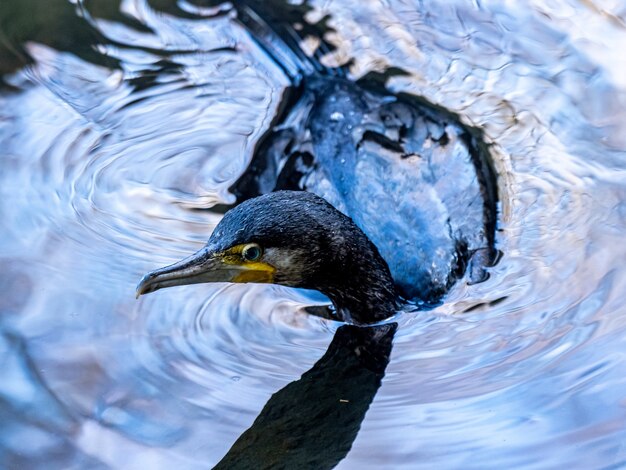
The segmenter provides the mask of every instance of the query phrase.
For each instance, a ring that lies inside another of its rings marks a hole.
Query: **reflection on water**
[[[316,300],[308,294],[271,286],[191,286],[163,291],[135,302],[133,288],[142,273],[180,258],[201,246],[221,216],[204,208],[233,201],[228,192],[251,158],[252,150],[276,114],[287,79],[226,8],[188,2],[126,0],[121,2],[53,3],[7,1],[0,9],[0,51],[4,87],[0,95],[0,213],[2,217],[0,327],[0,420],[0,458],[7,468],[205,468],[221,461],[283,391],[296,386],[324,362],[330,343],[342,333],[338,324],[307,315],[302,307]],[[335,30],[327,38],[337,47],[321,57],[327,66],[352,60],[351,78],[392,65],[410,73],[391,78],[389,88],[417,95],[459,114],[464,123],[482,129],[496,159],[501,205],[498,241],[503,257],[484,284],[457,283],[435,311],[400,315],[392,352],[381,385],[340,468],[398,468],[617,467],[626,465],[626,357],[626,318],[623,305],[626,215],[626,79],[620,45],[626,43],[626,10],[609,2],[520,3],[503,6],[458,0],[451,2],[312,2],[308,22],[324,21]]]
[[[346,455],[350,449],[366,412],[380,386],[389,358],[396,324],[364,328],[348,325],[340,327],[323,357],[297,381],[291,383],[273,395],[250,428],[245,431],[215,468],[314,468],[319,469],[334,468]]]

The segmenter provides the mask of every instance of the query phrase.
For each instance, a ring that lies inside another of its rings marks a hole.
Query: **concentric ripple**
[[[220,218],[219,205],[233,202],[227,190],[246,168],[258,139],[270,127],[288,80],[242,28],[231,5],[125,0],[121,2],[49,2],[50,22],[39,24],[16,6],[10,24],[30,24],[31,37],[0,30],[23,63],[4,75],[0,95],[0,207],[3,229],[0,244],[0,364],[4,375],[0,388],[0,460],[9,468],[206,468],[217,463],[252,422],[272,395],[304,374],[324,355],[339,325],[307,314],[304,307],[324,303],[317,295],[273,286],[194,285],[161,291],[136,301],[133,290],[142,273],[181,258],[201,247]],[[386,374],[350,452],[337,468],[616,468],[626,465],[626,312],[624,307],[626,246],[626,82],[620,45],[626,44],[626,15],[622,7],[590,2],[496,4],[456,0],[452,2],[311,2],[310,23],[326,18],[333,30],[326,39],[338,47],[322,56],[328,66],[352,60],[351,79],[391,65],[409,72],[389,79],[392,90],[420,96],[459,115],[464,123],[484,130],[498,175],[500,201],[497,243],[502,256],[485,283],[457,283],[438,308],[429,312],[403,312],[395,318],[399,325]],[[94,47],[70,46],[59,38],[87,29]]]

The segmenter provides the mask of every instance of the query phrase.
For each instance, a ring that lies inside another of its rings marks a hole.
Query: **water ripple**
[[[114,13],[86,2],[64,2],[75,22],[85,21],[100,43],[93,45],[98,64],[37,35],[15,44],[33,61],[3,78],[12,88],[0,89],[0,209],[4,228],[1,244],[0,347],[8,379],[0,387],[0,412],[7,429],[0,434],[0,451],[9,468],[48,465],[58,468],[204,468],[219,461],[275,392],[297,379],[324,355],[339,325],[307,314],[304,306],[325,303],[315,295],[272,286],[199,285],[176,288],[134,300],[134,286],[143,272],[179,259],[201,247],[222,216],[210,207],[233,201],[227,189],[240,175],[279,106],[286,78],[251,39],[228,4],[210,7],[183,1],[162,11],[142,0],[123,1]],[[387,373],[350,452],[338,468],[496,468],[619,467],[626,464],[624,387],[626,320],[623,306],[626,215],[626,129],[624,61],[619,45],[626,39],[625,10],[616,4],[578,1],[497,5],[459,0],[452,2],[313,2],[307,21],[327,20],[335,30],[326,38],[338,47],[321,58],[328,66],[352,60],[351,77],[391,65],[409,72],[390,78],[391,89],[421,96],[460,115],[463,122],[483,129],[499,176],[500,218],[497,240],[502,256],[485,283],[456,285],[440,307],[428,312],[403,312],[395,318],[399,325]]]

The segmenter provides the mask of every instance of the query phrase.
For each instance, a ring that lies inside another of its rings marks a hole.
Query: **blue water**
[[[203,209],[234,200],[227,190],[245,168],[260,136],[269,128],[288,80],[226,9],[127,0],[120,2],[58,2],[5,3],[1,6],[0,43],[13,52],[0,55],[5,86],[0,91],[0,286],[0,465],[4,468],[207,468],[217,463],[254,420],[272,394],[303,375],[324,353],[340,324],[305,314],[303,307],[311,298],[293,289],[255,285],[199,285],[163,290],[135,301],[134,288],[142,273],[180,259],[202,246],[221,215]],[[626,468],[626,243],[626,58],[626,9],[618,2],[384,2],[312,2],[311,23],[327,14],[335,31],[326,38],[338,48],[322,57],[327,66],[353,59],[351,78],[392,65],[410,72],[390,79],[390,89],[419,95],[460,115],[463,122],[483,130],[494,159],[500,197],[497,245],[503,256],[483,284],[457,283],[434,311],[401,314],[387,372],[350,451],[337,468]],[[67,31],[76,31],[76,41],[66,44]]]

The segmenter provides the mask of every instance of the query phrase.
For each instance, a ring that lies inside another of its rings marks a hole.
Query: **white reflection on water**
[[[229,199],[226,190],[244,168],[255,143],[273,117],[285,79],[229,16],[190,20],[156,12],[141,1],[122,2],[126,13],[159,32],[153,34],[93,16],[90,21],[112,42],[101,51],[120,60],[121,70],[112,71],[35,42],[26,46],[36,62],[8,79],[18,90],[0,95],[1,211],[3,223],[1,255],[0,344],[3,379],[0,385],[0,456],[11,467],[203,468],[218,461],[253,420],[271,395],[309,369],[324,352],[337,326],[302,313],[300,293],[269,286],[193,286],[163,291],[135,302],[133,289],[142,273],[193,252],[208,236],[219,216],[196,209]],[[331,14],[338,51],[326,61],[355,58],[354,76],[387,64],[412,72],[409,77],[394,77],[391,88],[417,94],[460,114],[465,121],[484,129],[496,157],[501,199],[499,247],[505,255],[484,284],[456,286],[436,312],[402,316],[387,374],[350,453],[339,468],[400,468],[605,467],[626,465],[626,319],[624,307],[626,246],[626,82],[622,46],[626,44],[626,10],[610,3],[510,4],[459,1],[442,3],[319,2],[316,15]],[[171,71],[160,64],[163,55],[177,65]]]

